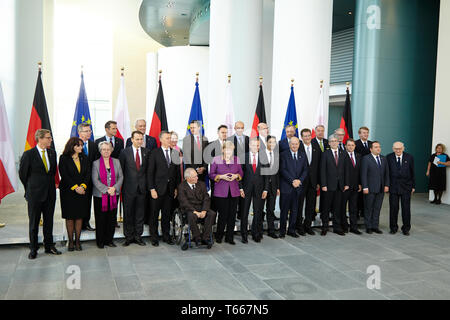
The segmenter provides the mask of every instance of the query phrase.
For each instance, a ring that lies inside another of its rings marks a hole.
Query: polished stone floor
[[[98,249],[93,241],[84,241],[82,252],[69,252],[58,243],[58,248],[64,253],[59,256],[45,255],[42,248],[36,260],[27,260],[28,250],[25,244],[0,245],[0,299],[237,299],[450,299],[450,205],[435,206],[428,203],[426,195],[420,194],[413,197],[413,226],[410,237],[388,234],[388,200],[385,196],[381,222],[382,235],[375,234],[358,236],[350,234],[343,237],[330,233],[325,238],[318,235],[277,240],[265,236],[260,244],[250,241],[246,245],[241,243],[239,235],[235,237],[236,245],[215,244],[211,250],[196,247],[182,252],[178,246],[170,246],[163,243],[157,248],[150,246],[146,237],[147,246],[141,247],[134,244],[128,247]],[[21,198],[8,198],[0,206],[0,223],[7,213],[15,211],[17,222],[8,218],[6,227],[0,229],[0,238],[7,232],[26,215]],[[380,267],[381,289],[368,289],[366,283],[369,276],[367,268],[373,265]],[[71,266],[77,266],[81,274],[81,289],[71,289]]]

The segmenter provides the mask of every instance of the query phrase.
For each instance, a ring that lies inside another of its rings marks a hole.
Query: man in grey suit
[[[369,235],[373,232],[380,234],[383,232],[379,229],[379,218],[384,196],[384,193],[389,192],[389,167],[386,158],[381,155],[381,147],[379,141],[374,141],[370,148],[371,153],[363,157],[361,165],[361,180],[364,196],[364,218],[366,227],[366,231]]]
[[[122,193],[124,206],[124,234],[126,239],[123,245],[127,246],[134,242],[144,247],[145,243],[141,238],[143,231],[145,205],[147,189],[147,170],[150,151],[146,148],[142,148],[143,138],[143,134],[139,131],[134,131],[131,137],[132,145],[124,149],[121,153],[119,158],[123,172],[124,178]]]

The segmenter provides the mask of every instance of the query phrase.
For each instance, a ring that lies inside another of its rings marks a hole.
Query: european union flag
[[[281,139],[282,140],[286,138],[286,134],[285,129],[287,125],[294,125],[296,130],[295,136],[298,137],[298,127],[296,109],[294,93],[293,86],[291,86],[291,91],[287,110],[284,123]]]
[[[91,135],[90,140],[94,141],[94,135],[92,125],[87,97],[84,82],[84,77],[82,72],[81,75],[81,81],[79,95],[77,100],[75,113],[74,115],[70,138],[71,137],[79,137],[77,128],[79,124],[84,123],[89,124],[92,131]]]
[[[204,129],[202,113],[201,103],[199,91],[199,86],[198,79],[195,84],[195,86],[196,86],[190,114],[188,122],[186,135],[190,135],[191,134],[190,129],[190,125],[191,121],[197,120],[201,122],[202,125],[201,130],[201,134],[203,137],[204,133]]]

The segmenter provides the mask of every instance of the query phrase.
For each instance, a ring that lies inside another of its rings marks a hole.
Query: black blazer
[[[316,146],[311,143],[312,150],[311,155],[312,153],[312,157],[311,164],[308,165],[308,175],[307,180],[309,179],[312,189],[316,189],[317,185],[320,184],[320,173],[319,175],[320,164],[322,153],[319,145]],[[301,142],[299,150],[304,153],[307,158],[305,145]]]
[[[348,156],[346,152],[344,153],[342,150],[338,149],[338,163],[337,167],[336,164],[333,151],[330,148],[323,153],[321,163],[321,187],[327,187],[327,191],[338,191],[336,190],[344,191],[344,187],[349,185],[349,171],[347,167],[346,167],[348,163],[346,159]]]
[[[355,163],[355,167],[354,168],[351,160],[349,155],[347,158],[346,156],[347,166],[349,170],[349,190],[354,191],[358,191],[359,189],[359,185],[361,185],[361,180],[360,175],[362,156],[358,153],[354,152]]]
[[[133,152],[133,148],[131,146],[124,149],[121,153],[119,158],[124,177],[122,188],[122,192],[126,194],[133,195],[137,193],[144,194],[148,192],[147,183],[147,170],[149,163],[149,159],[150,151],[145,148],[141,148],[142,162],[139,171],[137,170]]]
[[[210,198],[207,192],[205,183],[199,180],[195,186],[195,190],[192,190],[186,180],[178,185],[178,200],[180,205],[180,209],[184,212],[203,211],[210,211]]]
[[[44,164],[36,146],[33,148],[24,152],[20,160],[19,175],[21,181],[24,186],[26,200],[30,202],[43,202],[47,200],[51,201],[56,199],[55,176],[57,167],[56,152],[52,149],[47,149],[50,166],[49,173],[46,172]]]
[[[204,153],[204,154],[209,156],[211,159],[217,156],[223,155],[222,154],[222,146],[219,141],[218,139],[209,143]],[[208,164],[208,158],[207,158],[205,160]]]
[[[113,158],[119,159],[121,151],[124,149],[124,143],[122,139],[117,137],[115,137],[114,140],[114,148],[112,153],[111,156]],[[98,150],[98,146],[100,143],[101,142],[106,141],[106,136],[104,136],[94,141],[97,146],[97,150]],[[97,159],[101,157],[100,152],[98,152],[98,157]]]
[[[249,152],[249,137],[245,135],[243,135],[244,139],[244,146],[242,147],[238,142],[237,136],[235,135],[232,136],[228,138],[228,140],[233,142],[233,143],[235,147],[234,152],[234,156],[239,156],[239,159],[241,163],[244,163],[245,154]]]
[[[299,151],[297,153],[297,162],[296,164],[289,149],[280,155],[280,193],[291,193],[292,191],[296,191],[298,197],[303,189],[303,184],[308,174],[308,164],[307,159],[305,154]],[[297,188],[292,187],[292,182],[298,178],[302,184]]]
[[[410,153],[403,152],[402,160],[400,169],[397,165],[397,158],[395,153],[391,153],[386,156],[389,168],[390,185],[389,192],[397,194],[404,194],[411,193],[413,188],[415,188],[414,158]]]
[[[324,138],[323,141],[324,151],[328,149],[330,149],[330,147],[327,139]],[[313,138],[311,143],[315,145],[320,151],[320,145],[318,141],[317,142],[317,138]]]
[[[361,140],[362,139],[359,139],[355,141],[355,152],[359,153],[363,158],[366,155],[371,153],[370,150],[371,144],[372,146],[372,141],[368,140],[367,142],[368,146],[367,150],[364,146]]]
[[[162,147],[155,149],[151,152],[150,157],[149,165],[147,173],[148,189],[150,190],[155,189],[159,196],[164,195],[167,191],[170,196],[174,197],[174,192],[178,184],[178,182],[181,178],[180,179],[179,161],[180,163],[179,154],[180,153],[175,150],[170,149],[171,164],[168,166],[164,152]]]
[[[190,134],[183,139],[183,144],[182,148],[183,152],[183,159],[186,168],[192,168],[196,169],[200,167],[206,168],[203,175],[199,175],[199,180],[204,181],[207,173],[208,165],[203,156],[203,151],[207,148],[208,144],[208,139],[204,136],[200,136],[201,142],[201,150],[197,149],[197,144],[194,140],[194,136]]]
[[[252,160],[250,158],[252,153],[248,153],[245,155],[244,164],[242,165],[243,173],[243,179],[239,183],[240,189],[243,189],[246,196],[251,193],[251,191],[255,190],[255,194],[262,195],[263,191],[269,191],[268,179],[266,175],[262,175],[261,172],[262,166],[268,166],[264,164],[264,160],[261,155],[266,152],[264,151],[258,153],[258,158],[257,163],[256,170],[257,171],[253,172]]]
[[[79,172],[71,156],[61,155],[59,161],[59,170],[61,178],[59,187],[61,191],[71,189],[75,185],[81,186],[81,184],[85,184],[88,188],[91,181],[91,166],[90,166],[87,158],[84,154],[80,154],[79,157],[80,163],[80,167],[81,171]]]
[[[150,136],[146,134],[145,137],[146,140],[145,141],[146,144],[145,149],[147,149],[150,151],[151,151],[157,148],[157,142],[155,138]],[[126,142],[126,146],[127,148],[132,146],[131,138],[132,137],[128,138]]]
[[[364,189],[368,188],[370,193],[380,193],[384,192],[384,188],[385,186],[389,187],[390,183],[389,172],[389,167],[387,161],[385,157],[380,155],[381,168],[379,168],[377,163],[372,154],[368,154],[362,158],[361,171],[361,176],[362,188]]]
[[[280,153],[285,152],[283,151],[289,150],[289,146],[288,139],[287,138],[280,140],[278,143]]]

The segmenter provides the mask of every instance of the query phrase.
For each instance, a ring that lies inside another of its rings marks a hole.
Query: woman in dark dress
[[[434,200],[430,203],[441,204],[441,197],[443,193],[446,189],[446,169],[450,164],[450,157],[445,153],[445,146],[442,144],[437,144],[435,148],[435,153],[431,155],[429,160],[426,174],[429,178],[429,189],[434,191]],[[438,165],[434,164],[435,159],[437,156],[442,157],[444,161],[437,161]]]
[[[83,219],[88,215],[90,197],[86,192],[86,190],[91,178],[91,171],[87,157],[83,153],[83,141],[76,137],[69,139],[65,147],[64,151],[59,160],[59,170],[61,178],[59,187],[60,191],[60,199],[62,214],[62,218],[66,219],[66,226],[69,242],[68,247],[68,251],[74,251],[74,242],[73,237],[75,229],[75,250],[81,251],[80,237]]]

